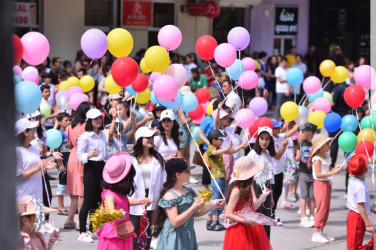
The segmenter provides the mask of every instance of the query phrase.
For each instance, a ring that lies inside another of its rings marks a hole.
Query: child
[[[225,194],[225,179],[226,175],[224,163],[222,154],[232,154],[239,151],[242,148],[248,146],[247,142],[244,143],[237,147],[233,149],[231,140],[225,148],[219,148],[223,145],[223,140],[227,138],[227,134],[218,129],[213,129],[215,130],[210,131],[207,137],[210,144],[207,151],[207,155],[213,177],[214,177],[221,190],[222,194]],[[220,231],[225,230],[223,225],[219,223],[219,216],[222,212],[222,209],[215,209],[209,213],[207,217],[207,230],[216,231]],[[212,199],[216,199],[221,198],[221,194],[216,185],[213,179],[211,180],[212,192]]]
[[[342,168],[340,165],[330,170],[331,160],[330,155],[327,153],[330,149],[330,143],[333,139],[325,136],[321,134],[317,134],[312,140],[311,157],[312,155],[314,186],[314,195],[317,207],[317,210],[314,223],[314,232],[310,241],[320,243],[327,243],[330,241],[334,241],[335,239],[324,234],[323,233],[323,229],[325,225],[329,215],[331,195],[331,179],[332,175],[338,174]]]
[[[262,170],[263,166],[254,162],[250,157],[244,156],[236,161],[233,174],[230,181],[229,192],[226,196],[226,201],[227,205],[225,214],[227,219],[237,222],[236,224],[226,229],[225,237],[223,247],[223,249],[272,249],[272,248],[265,232],[264,227],[251,220],[243,218],[234,214],[234,212],[242,210],[246,205],[253,210],[258,209],[266,199],[270,192],[268,189],[263,190],[263,194],[257,198],[253,191],[253,176]]]
[[[367,172],[368,158],[364,155],[354,155],[350,160],[348,164],[347,168],[350,174],[354,176],[349,183],[348,187],[347,206],[350,211],[349,212],[347,218],[347,249],[352,250],[359,249],[362,245],[363,239],[366,231],[370,233],[374,233],[374,228],[369,218],[370,213],[376,213],[375,207],[371,207],[370,197],[367,185],[365,181],[365,176]]]
[[[258,76],[258,80],[257,87],[256,87],[260,97],[263,97],[263,95],[265,87],[265,82],[263,76],[262,78],[261,71],[258,69],[256,69],[255,72]]]
[[[48,130],[54,127],[54,118],[58,115],[57,111],[57,107],[54,103],[54,102],[49,101],[51,93],[50,86],[48,85],[43,85],[40,87],[42,94],[42,102],[44,102],[48,104],[49,107],[50,105],[51,110],[51,114],[47,117],[45,119],[43,124],[47,131]],[[53,92],[52,95],[54,94]]]
[[[218,199],[210,201],[203,209],[204,200],[200,200],[194,201],[196,194],[193,189],[183,186],[183,184],[189,182],[190,170],[195,167],[189,167],[183,158],[173,158],[167,162],[165,167],[167,174],[167,179],[163,186],[157,208],[154,212],[153,217],[153,224],[155,229],[159,234],[157,242],[157,249],[172,250],[198,249],[196,236],[194,229],[194,220],[193,216],[198,217],[203,215],[214,208],[224,207],[225,201]]]
[[[127,143],[128,145],[129,138],[132,138],[134,133],[136,129],[136,117],[133,111],[131,113],[131,128],[127,133],[126,130],[126,126],[125,128],[123,122],[116,122],[118,117],[117,116],[116,111],[112,113],[113,118],[109,130],[108,144],[109,148],[109,153],[110,155],[115,153],[121,150],[122,151],[128,152]],[[119,107],[122,104],[118,104]]]

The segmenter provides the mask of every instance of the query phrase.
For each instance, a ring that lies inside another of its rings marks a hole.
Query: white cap
[[[167,109],[163,111],[162,110],[160,117],[160,121],[163,121],[164,118],[168,118],[173,121],[175,120],[175,116],[172,110],[168,109]]]
[[[262,127],[259,127],[258,130],[258,134],[259,136],[262,132],[266,132],[269,133],[270,136],[273,137],[273,133],[271,128],[266,126]]]
[[[190,86],[184,86],[180,88],[181,94],[184,95],[189,94],[193,94],[192,90],[191,90]]]
[[[86,117],[86,122],[89,119],[94,119],[100,116],[104,116],[103,115],[98,109],[94,108],[92,110],[91,108],[88,112],[87,110]]]
[[[118,93],[115,94],[112,94],[108,95],[107,99],[109,100],[120,99],[123,97]]]
[[[15,125],[16,135],[18,135],[25,131],[27,129],[31,129],[37,127],[39,123],[39,121],[32,122],[30,121],[26,118],[21,118],[23,119],[18,120]]]
[[[135,137],[136,143],[138,139],[142,137],[147,137],[156,136],[160,135],[160,134],[159,130],[152,130],[149,128],[145,126],[141,126],[135,133]]]
[[[25,117],[26,118],[28,119],[38,117],[36,116],[41,116],[41,118],[43,118],[46,116],[43,114],[39,112],[41,111],[37,110],[33,113],[31,114],[26,114]]]

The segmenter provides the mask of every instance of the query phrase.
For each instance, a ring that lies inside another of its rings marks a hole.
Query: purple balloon
[[[108,41],[106,36],[104,32],[98,29],[89,29],[82,35],[81,40],[81,47],[84,52],[89,58],[94,59],[98,59],[100,58],[106,53],[108,45]]]
[[[264,98],[260,97],[255,97],[250,101],[249,105],[249,109],[253,112],[255,116],[259,117],[263,115],[267,112],[268,106],[267,102]]]
[[[162,73],[154,72],[152,72],[150,76],[150,81],[153,82],[154,82],[155,79],[162,75]]]
[[[249,45],[250,41],[250,35],[248,31],[245,28],[241,27],[235,27],[229,31],[227,39],[229,41],[227,42],[234,46],[235,49],[239,51],[242,50],[243,50]]]
[[[62,95],[66,95],[67,96],[68,91],[66,90],[60,90],[56,93],[55,98],[56,100],[59,99],[60,96]]]

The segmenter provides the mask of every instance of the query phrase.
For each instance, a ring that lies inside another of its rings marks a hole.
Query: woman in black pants
[[[90,109],[86,115],[87,122],[85,128],[85,132],[78,138],[77,147],[77,157],[84,165],[84,172],[83,176],[84,188],[84,200],[79,214],[80,234],[78,238],[79,241],[88,242],[92,242],[91,233],[87,233],[86,226],[87,218],[88,214],[94,211],[98,207],[101,202],[101,194],[102,190],[101,185],[102,177],[102,173],[104,166],[104,159],[107,158],[106,151],[106,138],[103,132],[102,113],[97,109]]]

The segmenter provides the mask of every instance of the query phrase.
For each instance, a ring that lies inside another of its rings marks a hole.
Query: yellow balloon
[[[145,58],[141,59],[140,63],[140,67],[143,73],[150,73],[152,71],[147,65],[145,61]]]
[[[62,90],[66,90],[68,91],[70,87],[74,86],[70,84],[72,83],[70,81],[69,83],[66,79],[65,81],[60,82],[59,87],[59,91]]]
[[[201,139],[200,141],[196,141],[196,143],[200,145],[204,143]]]
[[[324,60],[320,65],[319,69],[321,74],[325,77],[327,77],[331,76],[334,72],[336,67],[335,63],[331,60]]]
[[[210,102],[207,106],[206,109],[206,111],[207,115],[211,115],[212,114],[214,110],[213,109],[213,102],[215,101]]]
[[[308,122],[313,124],[317,126],[318,129],[322,128],[324,125],[324,119],[326,115],[326,113],[320,110],[316,110],[311,113],[308,118]]]
[[[136,100],[136,102],[140,104],[144,104],[148,102],[150,100],[151,96],[151,92],[147,87],[143,92],[139,93],[138,92],[135,96]]]
[[[375,140],[376,134],[374,130],[370,128],[366,128],[362,130],[358,133],[357,139],[358,143],[364,140],[367,140],[373,143],[375,142]]]
[[[131,34],[125,29],[121,28],[115,28],[109,32],[107,36],[108,44],[108,49],[111,54],[116,57],[125,57],[129,55],[133,48],[133,38]]]
[[[75,86],[80,86],[80,81],[77,77],[71,76],[73,77],[70,77],[66,80],[70,83],[70,87]]]
[[[120,92],[121,91],[121,87],[116,84],[112,77],[112,75],[110,75],[106,77],[104,84],[104,86],[106,90],[109,94],[116,94]]]
[[[95,81],[93,77],[89,75],[87,75],[83,76],[80,80],[80,85],[79,85],[84,92],[88,92],[92,90],[93,89],[95,85]]]
[[[286,101],[288,102],[283,103],[280,109],[280,113],[283,119],[287,121],[292,121],[296,119],[298,117],[299,113],[299,109],[297,104],[291,101]]]
[[[254,60],[256,67],[256,69],[261,69],[260,66],[259,62],[256,60]]]
[[[152,71],[161,73],[165,71],[169,65],[170,61],[170,58],[168,53],[167,50],[160,46],[153,46],[149,48],[148,48],[146,52],[145,53],[145,62],[147,65]]]
[[[345,67],[341,66],[337,66],[335,69],[334,73],[331,76],[331,80],[335,83],[340,83],[345,82],[348,76],[348,71]]]

